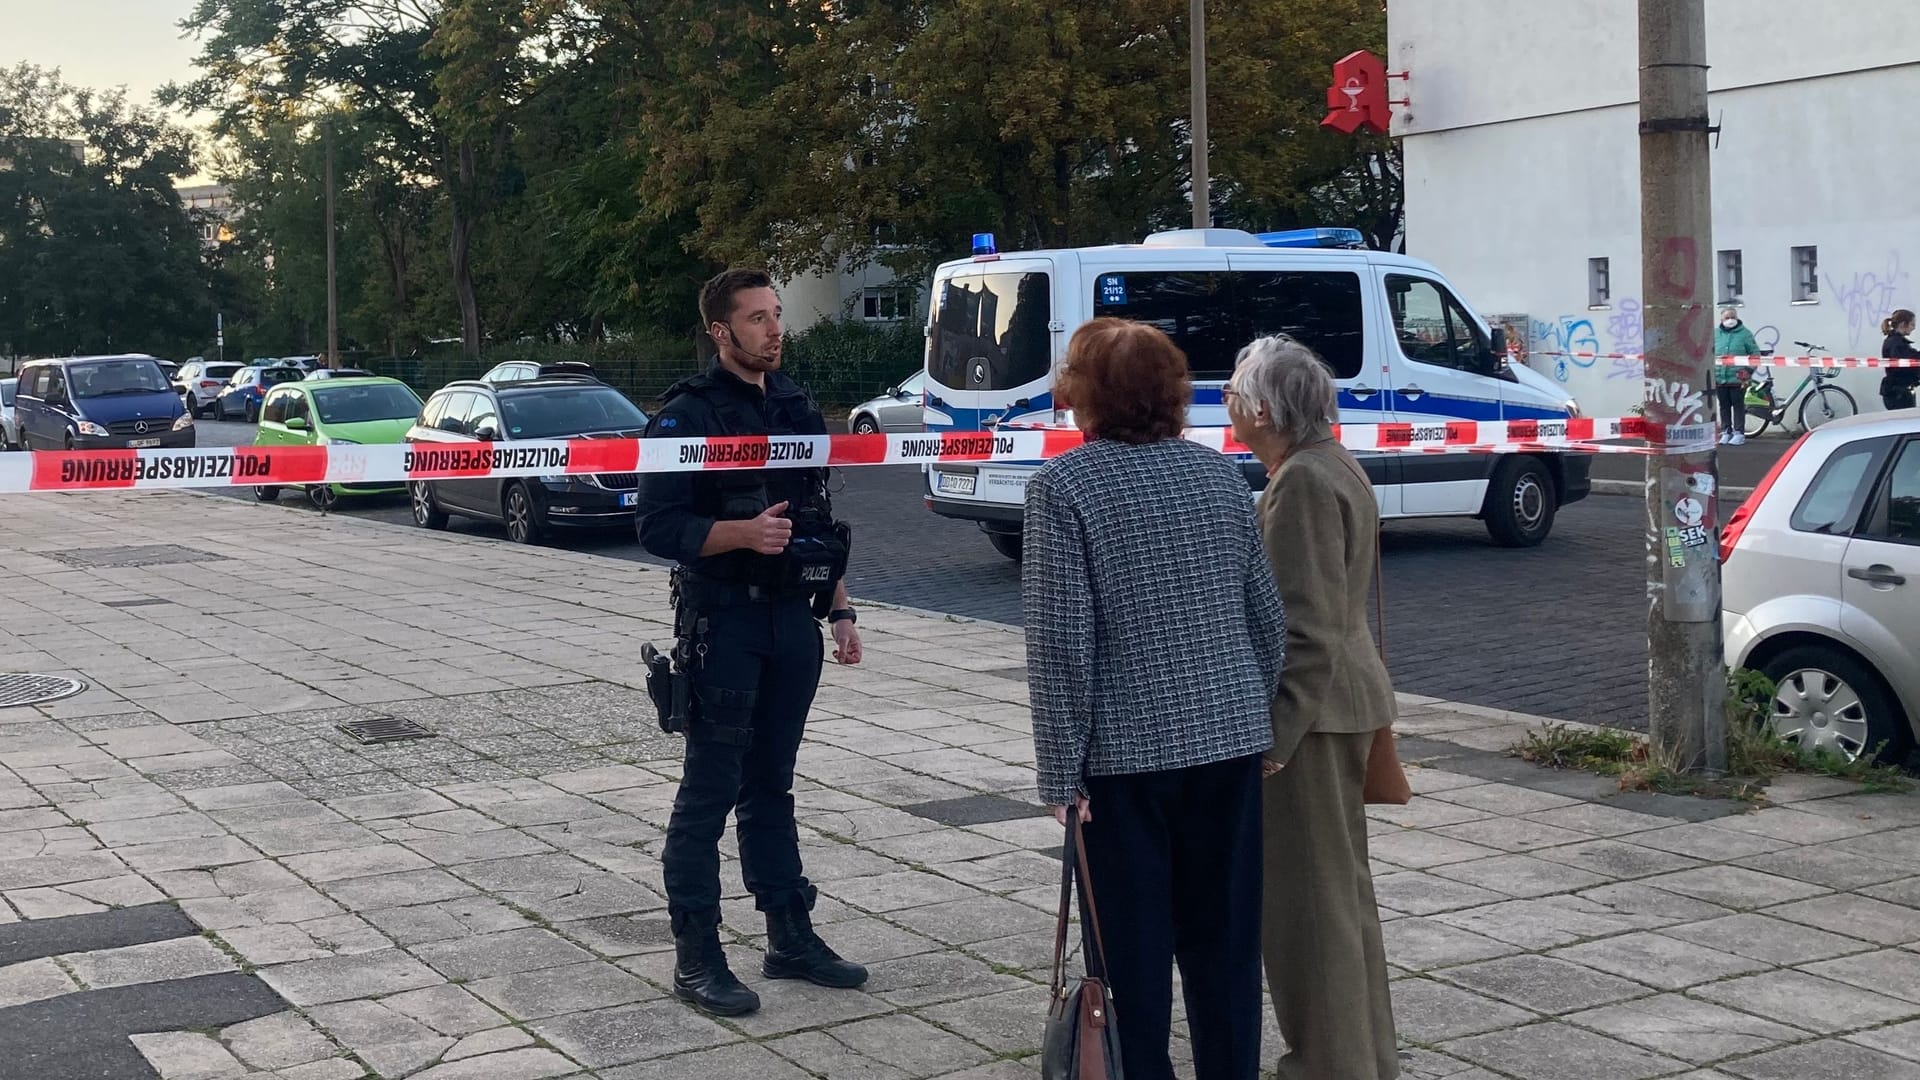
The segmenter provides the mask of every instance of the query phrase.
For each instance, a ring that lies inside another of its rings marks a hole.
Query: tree
[[[189,135],[154,111],[129,105],[124,91],[97,92],[64,84],[57,72],[23,64],[0,72],[0,353],[33,354],[143,350],[174,353],[211,339],[212,310],[199,226],[178,200],[173,181],[192,173]]]

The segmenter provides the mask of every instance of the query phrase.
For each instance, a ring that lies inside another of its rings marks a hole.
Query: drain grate
[[[194,563],[223,558],[219,555],[172,544],[161,544],[78,549],[63,551],[46,551],[37,553],[72,566],[91,569],[121,568],[180,563]]]
[[[369,720],[337,725],[338,729],[361,744],[376,744],[399,741],[437,737],[436,733],[410,720],[391,717],[382,717]]]
[[[156,598],[136,599],[103,602],[103,606],[122,609],[131,608],[164,605],[172,604],[172,601]]]
[[[0,673],[0,708],[33,705],[59,700],[79,694],[87,688],[81,681],[65,677],[22,673]]]

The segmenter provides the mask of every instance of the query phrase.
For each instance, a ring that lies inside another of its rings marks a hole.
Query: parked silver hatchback
[[[1920,409],[1835,420],[1802,436],[1729,520],[1722,534],[1724,651],[1729,666],[1758,669],[1777,683],[1772,722],[1777,732],[1808,749],[1824,749],[1852,759],[1868,753],[1898,764],[1913,754],[1920,728]]]

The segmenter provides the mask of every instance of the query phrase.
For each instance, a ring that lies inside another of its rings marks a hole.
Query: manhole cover
[[[351,723],[337,725],[338,729],[361,744],[374,744],[405,740],[437,737],[435,733],[410,720],[387,717]]]
[[[161,544],[78,549],[66,551],[47,551],[38,553],[75,567],[96,569],[101,568],[120,568],[179,563],[200,562],[221,558],[222,556],[177,545]]]
[[[67,677],[20,673],[0,673],[0,708],[32,705],[59,700],[79,694],[86,689],[85,684]]]

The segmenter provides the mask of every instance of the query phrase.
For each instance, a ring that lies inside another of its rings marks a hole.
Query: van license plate
[[[161,440],[157,438],[151,438],[147,439],[137,439],[129,441],[129,447],[137,449],[144,448],[155,448],[161,446]]]
[[[942,472],[936,472],[936,491],[946,494],[971,496],[977,493],[977,475]]]

